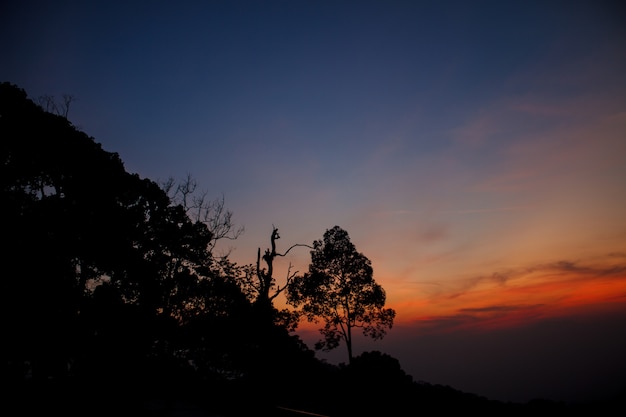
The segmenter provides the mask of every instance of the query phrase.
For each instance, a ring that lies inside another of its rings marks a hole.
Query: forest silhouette
[[[313,259],[309,274],[288,276],[293,288],[277,287],[272,275],[273,258],[286,255],[276,249],[277,228],[270,237],[272,249],[258,254],[256,264],[239,265],[212,252],[218,240],[239,235],[223,200],[210,201],[194,194],[194,180],[161,184],[128,172],[118,154],[110,152],[68,120],[69,102],[58,106],[36,104],[22,88],[6,81],[0,85],[0,146],[3,219],[3,323],[6,361],[4,415],[11,416],[60,413],[73,416],[128,415],[151,416],[175,415],[180,404],[192,404],[198,415],[245,416],[296,416],[305,412],[328,416],[403,416],[431,412],[478,412],[489,415],[528,415],[544,412],[599,414],[625,408],[621,399],[606,403],[568,404],[539,399],[523,404],[496,401],[449,387],[420,381],[404,372],[398,360],[380,351],[365,352],[352,358],[350,338],[327,321],[320,348],[333,349],[345,341],[350,349],[349,361],[335,366],[322,360],[294,333],[300,317],[322,317],[332,306],[323,305],[332,299],[328,288],[360,294],[357,306],[363,306],[360,325],[370,337],[381,338],[391,328],[395,311],[384,308],[384,290],[372,280],[370,262],[352,246],[344,230],[334,228],[310,247]],[[355,262],[347,265],[356,285],[349,288],[330,285],[329,259],[338,259],[340,251]],[[277,310],[271,301],[282,291],[302,310]]]

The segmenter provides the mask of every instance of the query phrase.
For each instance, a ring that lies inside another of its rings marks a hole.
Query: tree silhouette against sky
[[[302,311],[309,321],[317,322],[321,319],[325,326],[319,330],[325,338],[319,341],[315,347],[325,351],[329,351],[339,346],[342,339],[346,344],[350,364],[353,358],[353,328],[358,327],[362,328],[363,334],[376,340],[385,337],[387,329],[392,327],[395,314],[394,309],[384,308],[386,297],[385,291],[373,278],[373,270],[369,259],[357,251],[347,232],[338,226],[326,231],[322,240],[315,241],[308,273],[294,278],[288,290],[288,302]]]

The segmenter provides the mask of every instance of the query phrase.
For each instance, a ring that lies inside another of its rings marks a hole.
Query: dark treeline
[[[178,186],[160,184],[127,172],[118,154],[107,152],[91,137],[75,128],[63,114],[49,112],[28,98],[26,92],[10,82],[0,84],[0,177],[2,198],[3,330],[5,369],[4,415],[41,415],[59,412],[65,415],[169,415],[179,400],[221,415],[291,415],[285,407],[332,416],[369,415],[417,415],[427,410],[525,415],[539,411],[574,412],[570,405],[539,400],[524,404],[501,403],[443,386],[417,382],[403,371],[397,360],[381,352],[366,352],[337,367],[319,360],[294,332],[298,317],[287,311],[276,311],[266,294],[260,303],[257,283],[271,285],[271,275],[260,265],[260,253],[256,265],[238,265],[212,252],[216,242],[231,229],[230,216],[223,206],[208,204],[202,199],[189,200],[190,181]],[[300,284],[300,303],[308,293],[302,289],[302,277],[292,277]],[[389,325],[393,317],[390,310],[382,310]],[[338,335],[327,329],[327,343]],[[600,411],[594,403],[583,411]],[[277,255],[274,246],[265,262]]]

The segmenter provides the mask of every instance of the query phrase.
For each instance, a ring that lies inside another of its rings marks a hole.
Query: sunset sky
[[[278,250],[322,238],[325,230],[338,225],[348,232],[357,249],[372,261],[376,281],[387,291],[387,306],[397,310],[396,322],[385,339],[375,342],[359,339],[355,351],[380,350],[398,359],[404,370],[418,380],[446,385],[493,399],[523,401],[538,397],[565,400],[593,398],[626,387],[626,88],[626,8],[618,1],[176,1],[54,1],[24,1],[0,4],[0,81],[9,81],[26,90],[30,97],[74,95],[68,118],[110,152],[118,152],[128,171],[158,181],[192,175],[211,198],[223,198],[243,236],[218,248],[240,264],[255,263],[257,247],[267,248],[273,225],[279,228]],[[307,248],[294,248],[278,265],[277,279],[284,280],[288,266],[305,273],[310,258]],[[301,336],[312,343],[318,335],[303,323]],[[327,359],[345,362],[343,345]]]

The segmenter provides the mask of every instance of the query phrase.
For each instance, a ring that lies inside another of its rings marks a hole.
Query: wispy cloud
[[[626,309],[626,265],[622,254],[612,254],[600,260],[582,262],[566,260],[535,264],[503,271],[461,279],[431,288],[428,296],[398,305],[399,310],[411,311],[411,315],[403,317],[399,314],[398,320],[413,323],[422,328],[432,330],[452,330],[464,327],[481,328],[485,329],[518,325],[545,318],[575,313],[590,309],[607,308]],[[424,289],[428,284],[422,283]]]
[[[532,206],[527,205],[523,206],[498,207],[477,208],[473,209],[442,210],[442,213],[456,213],[460,214],[483,213],[506,212],[514,211],[525,210],[532,208]]]
[[[457,310],[461,313],[477,314],[482,313],[508,313],[514,311],[526,310],[532,308],[540,307],[544,304],[530,305],[495,305],[477,308],[464,308]]]

